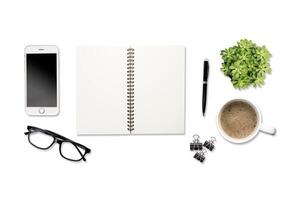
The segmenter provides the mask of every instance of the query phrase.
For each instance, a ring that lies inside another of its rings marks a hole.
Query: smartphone
[[[57,46],[37,45],[33,45],[25,47],[25,111],[27,115],[34,116],[54,116],[59,114],[59,50]]]

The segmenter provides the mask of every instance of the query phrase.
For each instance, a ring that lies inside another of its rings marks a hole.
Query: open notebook
[[[120,47],[82,46],[77,48],[77,131],[79,135],[92,135],[115,134],[119,135],[140,134],[185,134],[185,48],[181,46],[142,46]]]

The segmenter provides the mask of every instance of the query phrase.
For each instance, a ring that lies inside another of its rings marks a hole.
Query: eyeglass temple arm
[[[83,160],[84,161],[86,161],[85,157],[86,153],[85,151],[85,154],[82,154],[78,147],[75,145],[74,145],[76,149],[77,149]]]

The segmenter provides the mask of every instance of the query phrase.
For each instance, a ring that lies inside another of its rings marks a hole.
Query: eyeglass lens
[[[46,149],[50,148],[53,144],[55,140],[56,139],[52,136],[44,133],[40,131],[33,131],[28,135],[29,141],[33,146],[34,146],[41,149]],[[78,146],[76,146],[72,143],[71,142],[63,141],[60,145],[60,153],[64,158],[76,161],[79,160],[81,160],[83,155],[84,155],[85,151],[84,149]]]

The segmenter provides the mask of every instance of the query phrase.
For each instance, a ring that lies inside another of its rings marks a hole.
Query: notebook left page
[[[77,133],[80,135],[93,135],[118,134],[116,135],[128,134],[126,120],[127,113],[126,112],[126,91],[127,81],[126,73],[127,67],[126,58],[127,47],[108,47],[86,46],[77,47]]]

